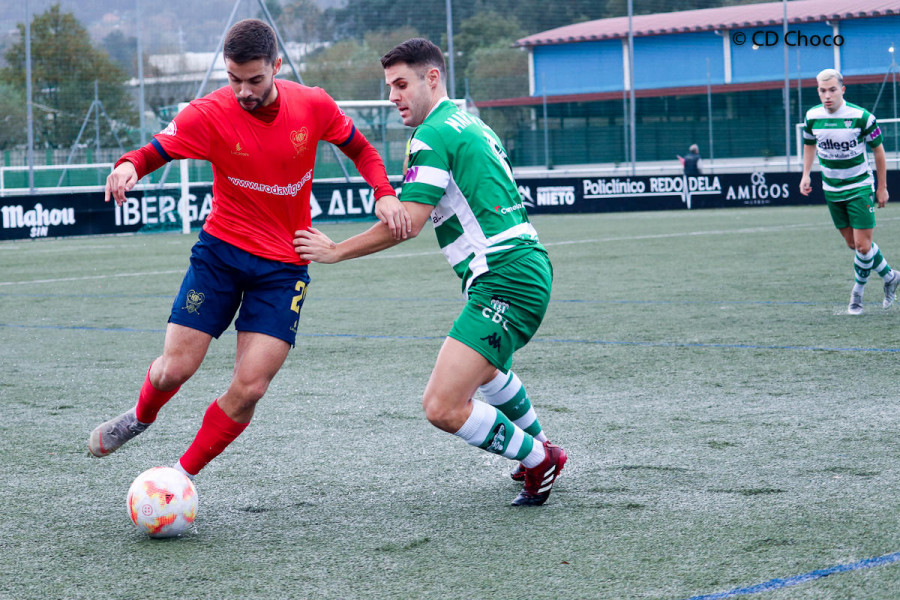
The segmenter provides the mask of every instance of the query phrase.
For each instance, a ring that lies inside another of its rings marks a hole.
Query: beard
[[[272,83],[259,97],[252,96],[242,99],[238,99],[239,104],[246,112],[251,112],[264,105],[264,104],[270,95],[274,86],[274,79]]]

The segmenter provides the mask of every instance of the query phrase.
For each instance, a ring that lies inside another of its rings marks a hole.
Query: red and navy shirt
[[[218,238],[262,258],[288,263],[307,264],[296,255],[292,242],[295,230],[305,230],[311,225],[310,195],[318,141],[326,141],[336,145],[353,160],[360,173],[373,188],[375,198],[394,194],[381,159],[377,152],[324,90],[276,79],[278,112],[270,123],[259,119],[239,105],[231,88],[227,86],[192,102],[149,144],[166,160],[189,158],[207,160],[213,165],[213,208],[204,225],[204,230]],[[145,175],[148,162],[155,168],[160,165],[134,157],[137,151],[122,157],[136,164],[139,176]]]

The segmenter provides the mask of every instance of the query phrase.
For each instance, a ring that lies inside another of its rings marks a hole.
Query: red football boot
[[[560,447],[548,442],[544,442],[545,456],[544,461],[536,467],[529,469],[525,469],[524,488],[513,501],[511,505],[522,506],[535,506],[542,505],[549,497],[553,484],[563,468],[567,460],[567,453]]]

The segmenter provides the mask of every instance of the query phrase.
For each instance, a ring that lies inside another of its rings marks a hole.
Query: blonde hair
[[[821,71],[816,77],[818,82],[826,81],[832,79],[837,79],[838,85],[841,86],[843,85],[843,78],[841,73],[835,69],[828,68]]]

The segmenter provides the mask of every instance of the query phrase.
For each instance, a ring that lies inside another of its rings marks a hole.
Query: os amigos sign
[[[691,176],[675,176],[520,178],[518,182],[522,203],[530,214],[639,211],[812,204],[824,203],[818,176],[814,176],[814,192],[808,197],[799,194],[799,173],[756,173]],[[103,192],[6,197],[0,199],[0,240],[181,229],[178,190],[146,191],[128,195],[128,201],[121,207],[103,201]],[[330,183],[313,182],[311,211],[314,221],[335,221],[373,218],[374,200],[366,183]],[[192,225],[199,226],[211,211],[213,200],[211,186],[191,186],[187,209]],[[900,189],[900,172],[890,171],[888,175],[888,189]]]

